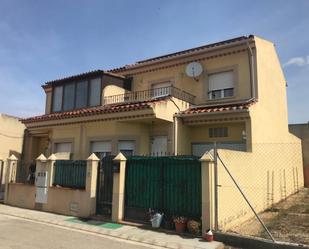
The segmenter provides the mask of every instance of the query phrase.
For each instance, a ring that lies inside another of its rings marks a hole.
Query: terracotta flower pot
[[[184,233],[186,227],[186,223],[183,223],[175,222],[175,228],[177,233]]]

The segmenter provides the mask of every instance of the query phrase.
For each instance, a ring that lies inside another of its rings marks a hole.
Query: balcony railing
[[[103,103],[104,105],[107,104],[125,103],[145,101],[159,98],[163,97],[172,96],[176,98],[180,99],[189,103],[194,103],[195,96],[178,88],[171,86],[167,87],[157,88],[141,91],[130,92],[122,94],[109,96],[104,98]]]

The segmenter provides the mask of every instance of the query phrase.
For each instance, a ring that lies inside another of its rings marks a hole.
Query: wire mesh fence
[[[218,199],[216,208],[218,229],[222,231],[233,232],[239,234],[265,238],[269,239],[270,237],[262,223],[264,223],[274,238],[276,240],[300,243],[309,244],[309,191],[302,189],[303,185],[303,177],[301,143],[258,143],[252,145],[252,151],[248,152],[242,152],[234,150],[221,149],[217,149],[217,197]],[[254,216],[254,211],[258,213],[259,217]],[[247,197],[249,203],[245,202]],[[252,206],[253,210],[249,207]]]

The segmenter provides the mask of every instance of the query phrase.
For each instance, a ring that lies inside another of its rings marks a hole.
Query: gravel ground
[[[260,214],[260,217],[266,225],[275,239],[281,241],[296,243],[301,244],[309,244],[309,189],[305,188],[283,201],[275,205],[272,210],[266,211]],[[245,235],[260,237],[265,238],[269,238],[258,221],[256,219],[252,219],[236,227],[228,232],[234,232],[238,234]]]

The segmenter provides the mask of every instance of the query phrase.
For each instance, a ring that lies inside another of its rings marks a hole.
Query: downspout
[[[175,114],[173,117],[173,122],[174,120],[173,124],[174,130],[173,128],[174,138],[174,142],[173,146],[175,156],[176,155],[178,155],[178,118]]]
[[[177,155],[178,155],[178,120],[177,113],[175,113],[173,117],[173,129],[174,139],[173,144],[174,142],[173,146],[174,154]],[[173,99],[172,95],[170,98],[171,102],[175,105],[178,110],[178,114],[181,111],[179,107]]]
[[[252,49],[248,41],[247,42],[248,49],[249,65],[250,78],[251,84],[251,95],[252,99],[256,99],[256,90],[255,85],[256,87],[255,80],[255,74],[254,61],[254,57]]]
[[[250,78],[251,84],[251,98],[254,100],[256,100],[256,87],[255,76],[254,57],[252,49],[248,41],[247,40],[249,63]],[[247,151],[252,151],[252,133],[251,118],[250,121],[250,137],[249,139],[248,132],[248,123],[246,120],[245,127],[245,131],[247,135],[246,140],[246,147]]]

